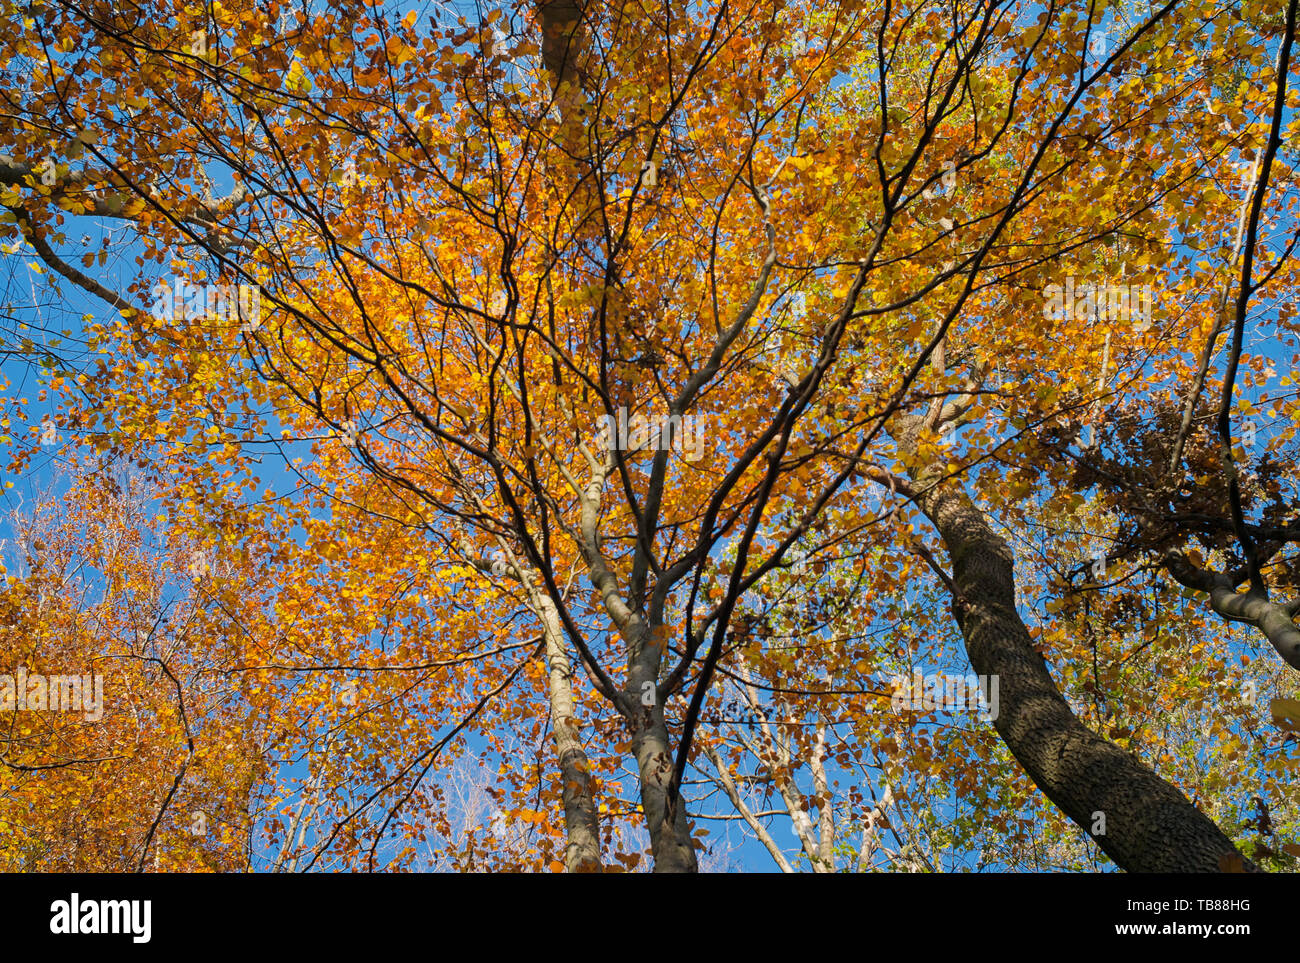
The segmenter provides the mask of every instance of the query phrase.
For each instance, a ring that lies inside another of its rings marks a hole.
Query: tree
[[[347,1],[316,15],[237,3],[201,13],[160,2],[130,21],[105,6],[39,6],[3,36],[12,117],[0,166],[10,230],[56,274],[113,305],[121,320],[86,326],[91,351],[114,355],[65,382],[63,423],[86,431],[102,453],[159,466],[192,498],[252,496],[256,451],[281,450],[301,485],[277,511],[310,529],[313,555],[280,544],[281,592],[321,624],[346,623],[317,656],[365,645],[358,659],[270,659],[260,672],[357,673],[370,708],[418,687],[422,710],[365,732],[367,765],[394,769],[373,795],[332,808],[318,848],[369,862],[442,752],[499,694],[545,700],[568,870],[603,868],[599,798],[622,753],[630,754],[656,871],[697,869],[685,776],[694,759],[727,787],[726,736],[702,721],[721,684],[797,680],[773,704],[813,721],[811,736],[767,735],[783,768],[807,760],[822,824],[817,835],[791,782],[777,782],[812,864],[833,865],[824,755],[827,726],[809,671],[847,682],[884,659],[798,658],[749,639],[755,603],[801,551],[813,610],[854,597],[825,574],[833,552],[846,581],[897,595],[924,572],[946,593],[972,669],[1001,687],[995,730],[1030,781],[1121,868],[1139,870],[1252,868],[1220,827],[1151,764],[1083,722],[1030,631],[1010,540],[1042,513],[1054,527],[1091,499],[1122,528],[1101,564],[1141,560],[1138,579],[1159,578],[1151,558],[1225,617],[1253,621],[1294,668],[1295,607],[1271,601],[1264,570],[1289,589],[1291,428],[1271,438],[1251,472],[1231,451],[1239,367],[1268,368],[1243,342],[1259,297],[1294,280],[1285,195],[1294,175],[1284,147],[1296,4],[1252,3],[1235,21],[1211,6],[1174,1],[1137,10],[992,2],[868,9],[859,4],[709,4],[685,10],[558,0],[475,17],[389,18]],[[139,277],[122,292],[69,263],[58,228],[67,214],[126,219],[139,233]],[[419,659],[362,642],[396,614]],[[1218,463],[1197,417],[1218,378]],[[436,623],[412,628],[398,600],[416,584]],[[1253,84],[1218,86],[1220,61],[1253,63]],[[1063,579],[1052,634],[1070,627],[1076,593]],[[626,745],[587,721],[609,711],[622,720]],[[1213,568],[1184,549],[1192,535],[1221,556]],[[878,811],[860,792],[847,809],[856,822]],[[1249,185],[1238,186],[1234,151],[1254,161]],[[1196,485],[1161,480],[1188,458]],[[337,597],[307,599],[323,572]],[[1231,352],[1220,367],[1213,344],[1231,329]],[[1289,338],[1293,310],[1269,311]],[[1289,395],[1260,399],[1287,418]],[[879,725],[843,739],[888,739]],[[439,670],[405,689],[409,669]]]
[[[0,742],[0,818],[5,840],[0,862],[7,871],[131,871],[144,870],[226,871],[245,868],[274,734],[258,705],[238,697],[238,684],[220,670],[243,641],[237,623],[258,592],[251,560],[230,555],[211,566],[182,532],[165,533],[143,512],[146,490],[137,480],[124,484],[91,474],[76,477],[67,495],[44,497],[11,523],[18,549],[9,555],[2,599],[5,730]]]

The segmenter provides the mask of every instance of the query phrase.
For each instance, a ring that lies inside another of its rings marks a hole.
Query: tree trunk
[[[566,651],[559,616],[552,600],[543,593],[538,593],[534,602],[541,615],[545,637],[552,736],[560,769],[566,831],[565,865],[568,872],[598,872],[602,869],[598,814],[593,792],[590,765],[580,738],[580,727],[576,718],[572,689],[573,670]]]
[[[672,826],[666,823],[666,789],[672,773],[674,761],[662,707],[656,698],[654,706],[640,706],[640,713],[632,722],[632,748],[638,766],[642,805],[650,838],[655,872],[695,873],[699,871],[683,798],[679,793]],[[640,699],[641,673],[631,675],[636,699]]]
[[[629,723],[640,780],[642,803],[650,836],[655,872],[697,872],[697,865],[684,804],[679,798],[671,828],[665,824],[666,789],[674,764],[662,708],[656,695],[653,706],[642,706],[643,684],[648,682],[654,692],[659,668],[659,651],[647,649],[644,623],[621,620],[611,612],[632,649],[628,686]],[[582,78],[578,67],[584,51],[583,4],[578,0],[537,0],[536,9],[542,36],[542,57],[554,91],[559,95],[557,105],[564,120],[569,121],[580,108]],[[584,157],[587,146],[581,124],[567,128],[568,148],[578,157]],[[584,518],[583,529],[594,553],[598,553],[598,541],[595,537],[595,509],[590,518]],[[574,192],[590,192],[590,180],[578,177]],[[598,504],[602,481],[594,486],[593,504]],[[602,591],[601,578],[593,575],[593,585]],[[603,588],[612,589],[612,582]]]
[[[1240,857],[1230,840],[1179,791],[1133,756],[1083,726],[1059,691],[1015,607],[1014,558],[1008,544],[992,530],[983,514],[958,487],[941,482],[919,496],[920,505],[938,529],[952,560],[957,591],[954,613],[965,640],[970,662],[979,675],[998,678],[1000,704],[994,728],[1045,796],[1094,837],[1101,849],[1125,870],[1139,872],[1218,872],[1232,867],[1256,868]]]

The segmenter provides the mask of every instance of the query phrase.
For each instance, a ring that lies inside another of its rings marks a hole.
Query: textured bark
[[[936,526],[952,559],[958,597],[953,606],[973,668],[982,675],[999,677],[1000,710],[994,726],[1021,765],[1049,799],[1090,834],[1097,813],[1105,815],[1105,833],[1092,838],[1124,870],[1143,872],[1218,872],[1233,865],[1240,856],[1228,838],[1180,792],[1136,758],[1083,726],[1058,690],[1015,607],[1013,554],[968,496],[957,487],[940,484],[919,496],[921,506]],[[1240,865],[1254,869],[1244,858]]]
[[[679,799],[671,828],[665,821],[666,805],[666,790],[673,768],[674,760],[661,707],[645,707],[642,720],[633,730],[632,748],[639,770],[642,805],[650,837],[655,872],[688,873],[699,872],[684,805]]]
[[[590,765],[581,741],[579,724],[576,718],[572,689],[573,670],[565,648],[561,622],[552,600],[541,594],[536,602],[542,617],[546,648],[552,737],[560,769],[566,831],[565,865],[568,872],[602,872],[598,814],[593,791]]]
[[[666,791],[673,771],[674,757],[665,721],[662,701],[656,692],[651,706],[643,705],[642,692],[656,691],[660,666],[659,649],[643,640],[635,649],[629,667],[627,698],[638,710],[631,716],[632,748],[638,767],[642,804],[650,837],[655,872],[699,872],[684,801],[679,798],[671,827],[666,821]]]

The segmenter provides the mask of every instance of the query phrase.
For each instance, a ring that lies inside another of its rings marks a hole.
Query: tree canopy
[[[631,0],[405,4],[6,0],[0,23],[0,239],[8,258],[2,438],[8,456],[6,580],[0,592],[0,684],[7,673],[103,675],[102,718],[0,704],[0,867],[8,869],[353,869],[927,871],[975,870],[1292,871],[1299,861],[1300,477],[1297,473],[1297,0],[1256,2],[716,0],[682,5]]]

